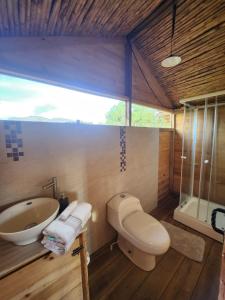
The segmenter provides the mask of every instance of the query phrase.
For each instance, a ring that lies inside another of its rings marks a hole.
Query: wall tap
[[[55,199],[57,199],[57,179],[56,177],[52,177],[50,182],[47,184],[43,186],[42,187],[43,190],[47,190],[51,188],[52,188],[52,192],[54,200]]]

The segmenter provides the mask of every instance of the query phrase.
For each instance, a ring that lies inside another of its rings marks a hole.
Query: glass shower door
[[[200,164],[199,174],[196,175],[197,178],[199,178],[198,195],[197,209],[196,216],[199,220],[207,222],[207,220],[209,217],[209,211],[210,207],[209,203],[210,199],[212,175],[213,171],[214,159],[214,146],[213,144],[215,131],[214,130],[214,114],[215,108],[207,105],[209,104],[206,99],[204,109],[201,109],[199,116],[199,122],[202,122],[202,126],[199,127],[202,128],[202,133],[200,138],[199,136],[199,143],[201,146],[201,155],[199,155],[199,166]]]
[[[181,172],[180,195],[180,205],[181,207],[185,204],[191,199],[193,191],[193,163],[195,159],[195,139],[193,135],[193,131],[196,124],[195,110],[191,108],[185,106],[184,108],[183,121],[183,131],[182,142],[181,165]]]
[[[213,226],[221,230],[221,232],[225,231],[225,142],[225,99],[220,102],[215,98],[209,98],[197,103],[196,106],[190,106],[190,104],[185,104],[183,119],[183,132],[182,143],[181,166],[180,201],[181,208],[178,212],[184,213],[200,221],[202,221],[196,224],[194,220],[190,220],[190,227],[205,233],[205,223],[211,226],[211,221],[212,211],[217,212],[216,225],[213,222]],[[211,236],[211,231],[208,235]],[[180,217],[178,214],[178,221]]]
[[[225,108],[224,104],[219,105],[216,100],[216,103],[214,117],[213,154],[212,161],[211,175],[210,182],[210,186],[208,200],[208,206],[207,223],[210,224],[211,220],[212,211],[216,209],[223,209],[217,214],[214,226],[221,231],[219,233],[225,232],[225,216],[224,212],[225,208],[225,167],[224,169],[225,163],[225,140],[224,136],[225,128],[225,123],[224,119],[225,113]]]

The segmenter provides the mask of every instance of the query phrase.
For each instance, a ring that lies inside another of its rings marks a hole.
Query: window
[[[0,75],[0,119],[5,120],[37,121],[42,122],[73,122],[91,124],[100,124],[124,126],[126,123],[126,102],[119,100],[68,89],[47,84],[5,75]],[[132,104],[132,126],[145,127],[171,128],[171,123],[172,119],[170,113],[136,104]]]
[[[132,126],[143,127],[167,128],[172,128],[172,114],[168,112],[163,111],[156,109],[151,108],[141,105],[136,104],[132,104]]]
[[[32,81],[10,76],[0,75],[0,119],[5,120],[39,121],[42,122],[73,122],[93,124],[125,125],[125,102],[114,99],[104,97],[64,88],[42,83]],[[120,116],[115,116],[115,118],[111,119],[111,112],[119,105],[120,112]]]

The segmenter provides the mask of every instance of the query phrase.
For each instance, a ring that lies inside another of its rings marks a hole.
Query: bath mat
[[[171,224],[164,221],[161,221],[162,224],[166,229],[167,230],[171,240],[171,247],[182,254],[195,261],[200,262],[203,260],[205,247],[205,243],[204,239],[198,236],[176,226]]]

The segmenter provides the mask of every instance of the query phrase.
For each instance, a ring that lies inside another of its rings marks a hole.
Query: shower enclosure
[[[221,208],[225,209],[225,100],[224,96],[217,96],[198,100],[184,102],[182,142],[181,165],[180,200],[179,204],[174,213],[174,219],[221,242],[223,236],[213,230],[211,224],[211,215],[214,208]],[[225,225],[225,215],[221,213],[217,215],[216,226],[224,231]]]

